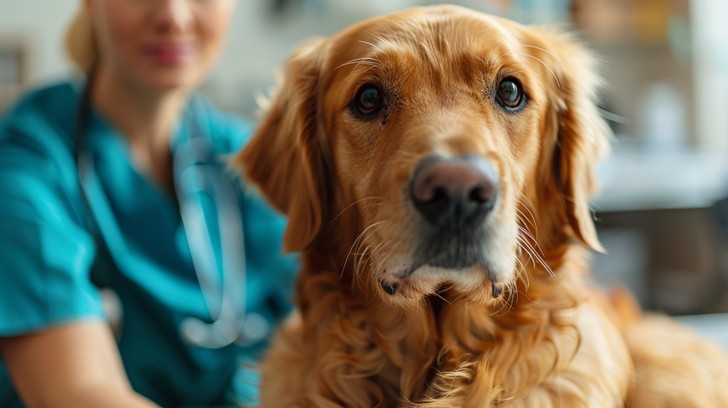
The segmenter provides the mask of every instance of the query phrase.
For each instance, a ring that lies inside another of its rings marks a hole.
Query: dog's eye
[[[508,77],[502,80],[498,85],[496,93],[496,100],[499,105],[509,111],[518,111],[522,106],[525,98],[524,97],[522,87],[520,83],[517,79]]]
[[[376,85],[370,84],[366,84],[359,89],[353,101],[352,106],[354,112],[365,119],[370,119],[377,115],[384,106],[385,105],[383,93]]]

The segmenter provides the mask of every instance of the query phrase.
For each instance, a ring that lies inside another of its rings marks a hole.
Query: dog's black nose
[[[434,156],[426,158],[418,165],[410,182],[410,196],[415,207],[429,223],[437,227],[456,232],[479,224],[495,205],[498,192],[498,182],[496,170],[489,161],[481,157],[473,155],[467,155],[450,158],[445,158]]]

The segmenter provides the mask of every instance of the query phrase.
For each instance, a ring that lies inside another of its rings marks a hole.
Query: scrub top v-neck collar
[[[152,293],[156,293],[162,302],[174,309],[197,315],[206,309],[192,264],[185,234],[175,199],[157,183],[140,171],[133,161],[128,140],[98,113],[94,112],[90,121],[86,149],[91,155],[93,171],[85,182],[90,195],[89,199],[102,236],[119,271]],[[169,144],[172,150],[178,139],[185,138],[188,130],[184,123],[180,123]],[[160,286],[170,288],[159,292]],[[156,225],[150,230],[149,225]]]

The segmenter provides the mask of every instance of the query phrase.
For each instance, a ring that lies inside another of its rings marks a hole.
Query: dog
[[[287,251],[300,251],[302,264],[296,294],[297,312],[282,325],[262,365],[261,399],[263,407],[449,407],[523,406],[527,407],[728,406],[728,358],[718,346],[702,340],[672,320],[644,315],[627,292],[607,296],[589,285],[589,250],[601,250],[588,200],[597,187],[592,167],[609,148],[610,131],[595,104],[600,84],[593,56],[574,37],[546,28],[531,27],[455,6],[437,6],[412,9],[360,22],[328,38],[312,40],[288,57],[280,84],[253,138],[233,162],[289,221],[284,240]]]

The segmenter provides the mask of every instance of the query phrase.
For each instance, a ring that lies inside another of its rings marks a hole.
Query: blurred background
[[[575,32],[602,57],[607,87],[602,95],[601,108],[616,134],[612,156],[598,167],[603,190],[593,201],[601,236],[609,255],[596,255],[596,279],[606,287],[620,283],[632,288],[645,308],[677,315],[713,314],[728,311],[728,29],[724,20],[728,13],[728,1],[719,0],[469,0],[451,2],[514,19],[523,23],[554,24]],[[202,91],[223,107],[256,120],[256,96],[267,94],[274,82],[276,66],[307,37],[329,35],[358,20],[412,6],[436,3],[428,0],[239,0],[232,30],[222,61]],[[19,91],[67,76],[73,72],[60,46],[65,28],[80,1],[0,0],[0,115]]]

